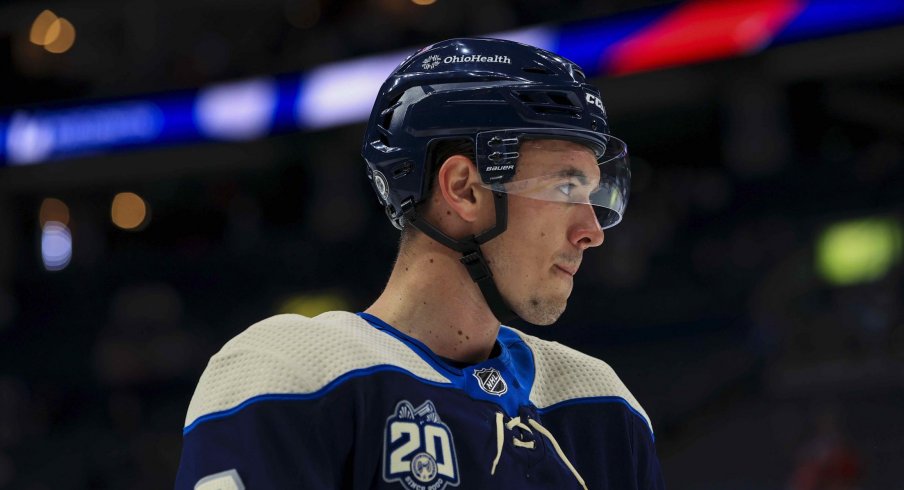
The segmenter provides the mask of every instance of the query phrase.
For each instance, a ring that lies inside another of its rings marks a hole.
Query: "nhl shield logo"
[[[483,369],[478,369],[473,372],[474,377],[477,378],[480,388],[485,392],[492,395],[501,396],[507,392],[507,385],[500,372],[494,368],[481,368]]]

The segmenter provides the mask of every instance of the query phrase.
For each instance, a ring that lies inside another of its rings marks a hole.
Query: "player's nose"
[[[578,205],[575,211],[576,216],[575,220],[569,232],[569,241],[576,247],[583,251],[589,248],[596,247],[602,244],[604,240],[604,233],[594,209],[592,205],[588,204]]]

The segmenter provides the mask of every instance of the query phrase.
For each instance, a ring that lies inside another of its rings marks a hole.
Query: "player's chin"
[[[517,307],[515,311],[519,317],[528,322],[535,325],[544,326],[553,324],[565,311],[567,304],[568,294],[560,297],[531,298]]]

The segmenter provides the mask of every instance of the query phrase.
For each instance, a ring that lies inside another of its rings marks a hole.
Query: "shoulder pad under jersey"
[[[328,312],[312,318],[290,314],[277,315],[255,324],[225,344],[222,349],[211,358],[201,377],[189,406],[185,422],[186,429],[205,417],[235,408],[254,399],[274,395],[315,394],[350,376],[380,369],[403,371],[422,379],[437,383],[449,383],[448,379],[438,372],[402,342],[394,337],[374,328],[359,316],[348,312]]]

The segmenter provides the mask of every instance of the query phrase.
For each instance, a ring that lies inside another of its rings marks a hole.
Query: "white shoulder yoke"
[[[425,380],[440,383],[450,382],[398,339],[378,330],[357,315],[346,312],[328,312],[312,318],[288,314],[274,316],[253,325],[225,344],[223,348],[211,358],[201,377],[189,406],[185,422],[186,428],[203,416],[231,409],[254,397],[275,394],[311,394],[317,392],[344,375],[379,366],[393,366]]]
[[[642,407],[610,366],[605,362],[558,343],[540,339],[515,330],[530,348],[534,355],[535,367],[535,379],[529,396],[532,403],[542,410],[561,403],[576,402],[593,399],[610,398],[623,402],[635,413],[642,418],[652,433],[652,427],[649,417]]]

